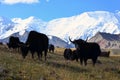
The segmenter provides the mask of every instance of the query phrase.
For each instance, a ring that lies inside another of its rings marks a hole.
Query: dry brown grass
[[[25,60],[23,60],[20,53],[13,51],[11,51],[6,48],[2,46],[0,46],[0,80],[120,80],[120,58],[118,57],[113,57],[107,58],[99,57],[99,60],[103,63],[101,64],[97,63],[95,67],[92,66],[91,61],[91,60],[88,61],[88,65],[85,67],[86,66],[81,66],[80,63],[79,63],[75,61],[68,61],[70,62],[64,60],[63,54],[64,48],[57,48],[55,51],[55,53],[48,53],[47,59],[49,60],[45,61],[39,61],[36,56],[35,60],[31,59],[31,55],[29,54]]]

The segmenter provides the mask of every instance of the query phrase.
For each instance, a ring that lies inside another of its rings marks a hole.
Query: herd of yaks
[[[7,44],[9,48],[14,48],[12,49],[20,48],[20,49],[22,53],[22,57],[25,58],[27,56],[28,52],[29,51],[30,51],[33,59],[34,59],[34,53],[36,52],[38,56],[38,58],[40,61],[44,53],[45,60],[47,60],[47,55],[48,49],[50,53],[52,51],[53,53],[55,48],[54,45],[50,44],[49,43],[49,39],[45,34],[36,32],[37,31],[30,31],[30,32],[27,39],[25,43],[21,42],[18,37],[11,36],[9,39],[9,42]],[[100,48],[100,47],[97,43],[93,42],[88,42],[81,39],[79,39],[72,41],[69,37],[70,42],[72,42],[75,46],[75,50],[72,51],[70,48],[66,48],[63,53],[65,59],[68,60],[75,60],[78,61],[79,59],[82,66],[84,62],[84,65],[87,65],[87,61],[88,59],[92,59],[93,65],[94,66],[99,56],[109,57],[110,53],[110,51],[106,52],[108,51],[102,52]]]

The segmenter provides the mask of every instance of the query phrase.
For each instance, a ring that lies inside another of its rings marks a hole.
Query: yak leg
[[[83,64],[83,58],[80,58],[80,62],[82,66]]]
[[[97,59],[97,58],[92,58],[93,65],[94,67]]]
[[[78,62],[78,58],[76,58],[76,62]]]
[[[32,56],[32,59],[34,59],[34,52],[31,52]]]
[[[54,50],[51,51],[54,53]]]
[[[40,54],[40,58],[42,59],[43,53],[42,52],[38,53]]]
[[[40,60],[42,60],[41,57],[40,53],[37,53],[39,61]]]
[[[37,51],[38,59],[42,61],[42,51],[38,52]]]
[[[46,55],[47,57],[47,50],[44,51],[45,62],[47,60]]]
[[[86,67],[87,64],[87,58],[84,58],[84,63]]]
[[[34,53],[36,52],[31,50],[30,53],[31,51],[32,59],[34,59]]]

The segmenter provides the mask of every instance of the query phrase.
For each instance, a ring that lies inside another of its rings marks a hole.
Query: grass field
[[[62,48],[57,48],[55,51],[55,53],[48,53],[47,60],[48,61],[44,61],[44,57],[41,62],[38,60],[36,54],[35,56],[35,60],[32,59],[30,54],[23,60],[21,55],[19,52],[11,51],[4,47],[5,46],[0,46],[0,80],[120,80],[120,57],[111,57],[109,58],[99,57],[99,59],[102,63],[101,64],[97,63],[95,67],[92,66],[91,60],[88,61],[88,65],[86,66],[81,66],[79,62],[73,61],[65,61],[64,56],[63,58],[63,53],[64,49]]]

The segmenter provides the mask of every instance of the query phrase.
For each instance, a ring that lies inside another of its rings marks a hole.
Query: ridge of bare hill
[[[97,33],[87,41],[92,42],[96,42],[100,45],[101,49],[120,49],[120,34],[113,34],[101,32],[99,32]]]

